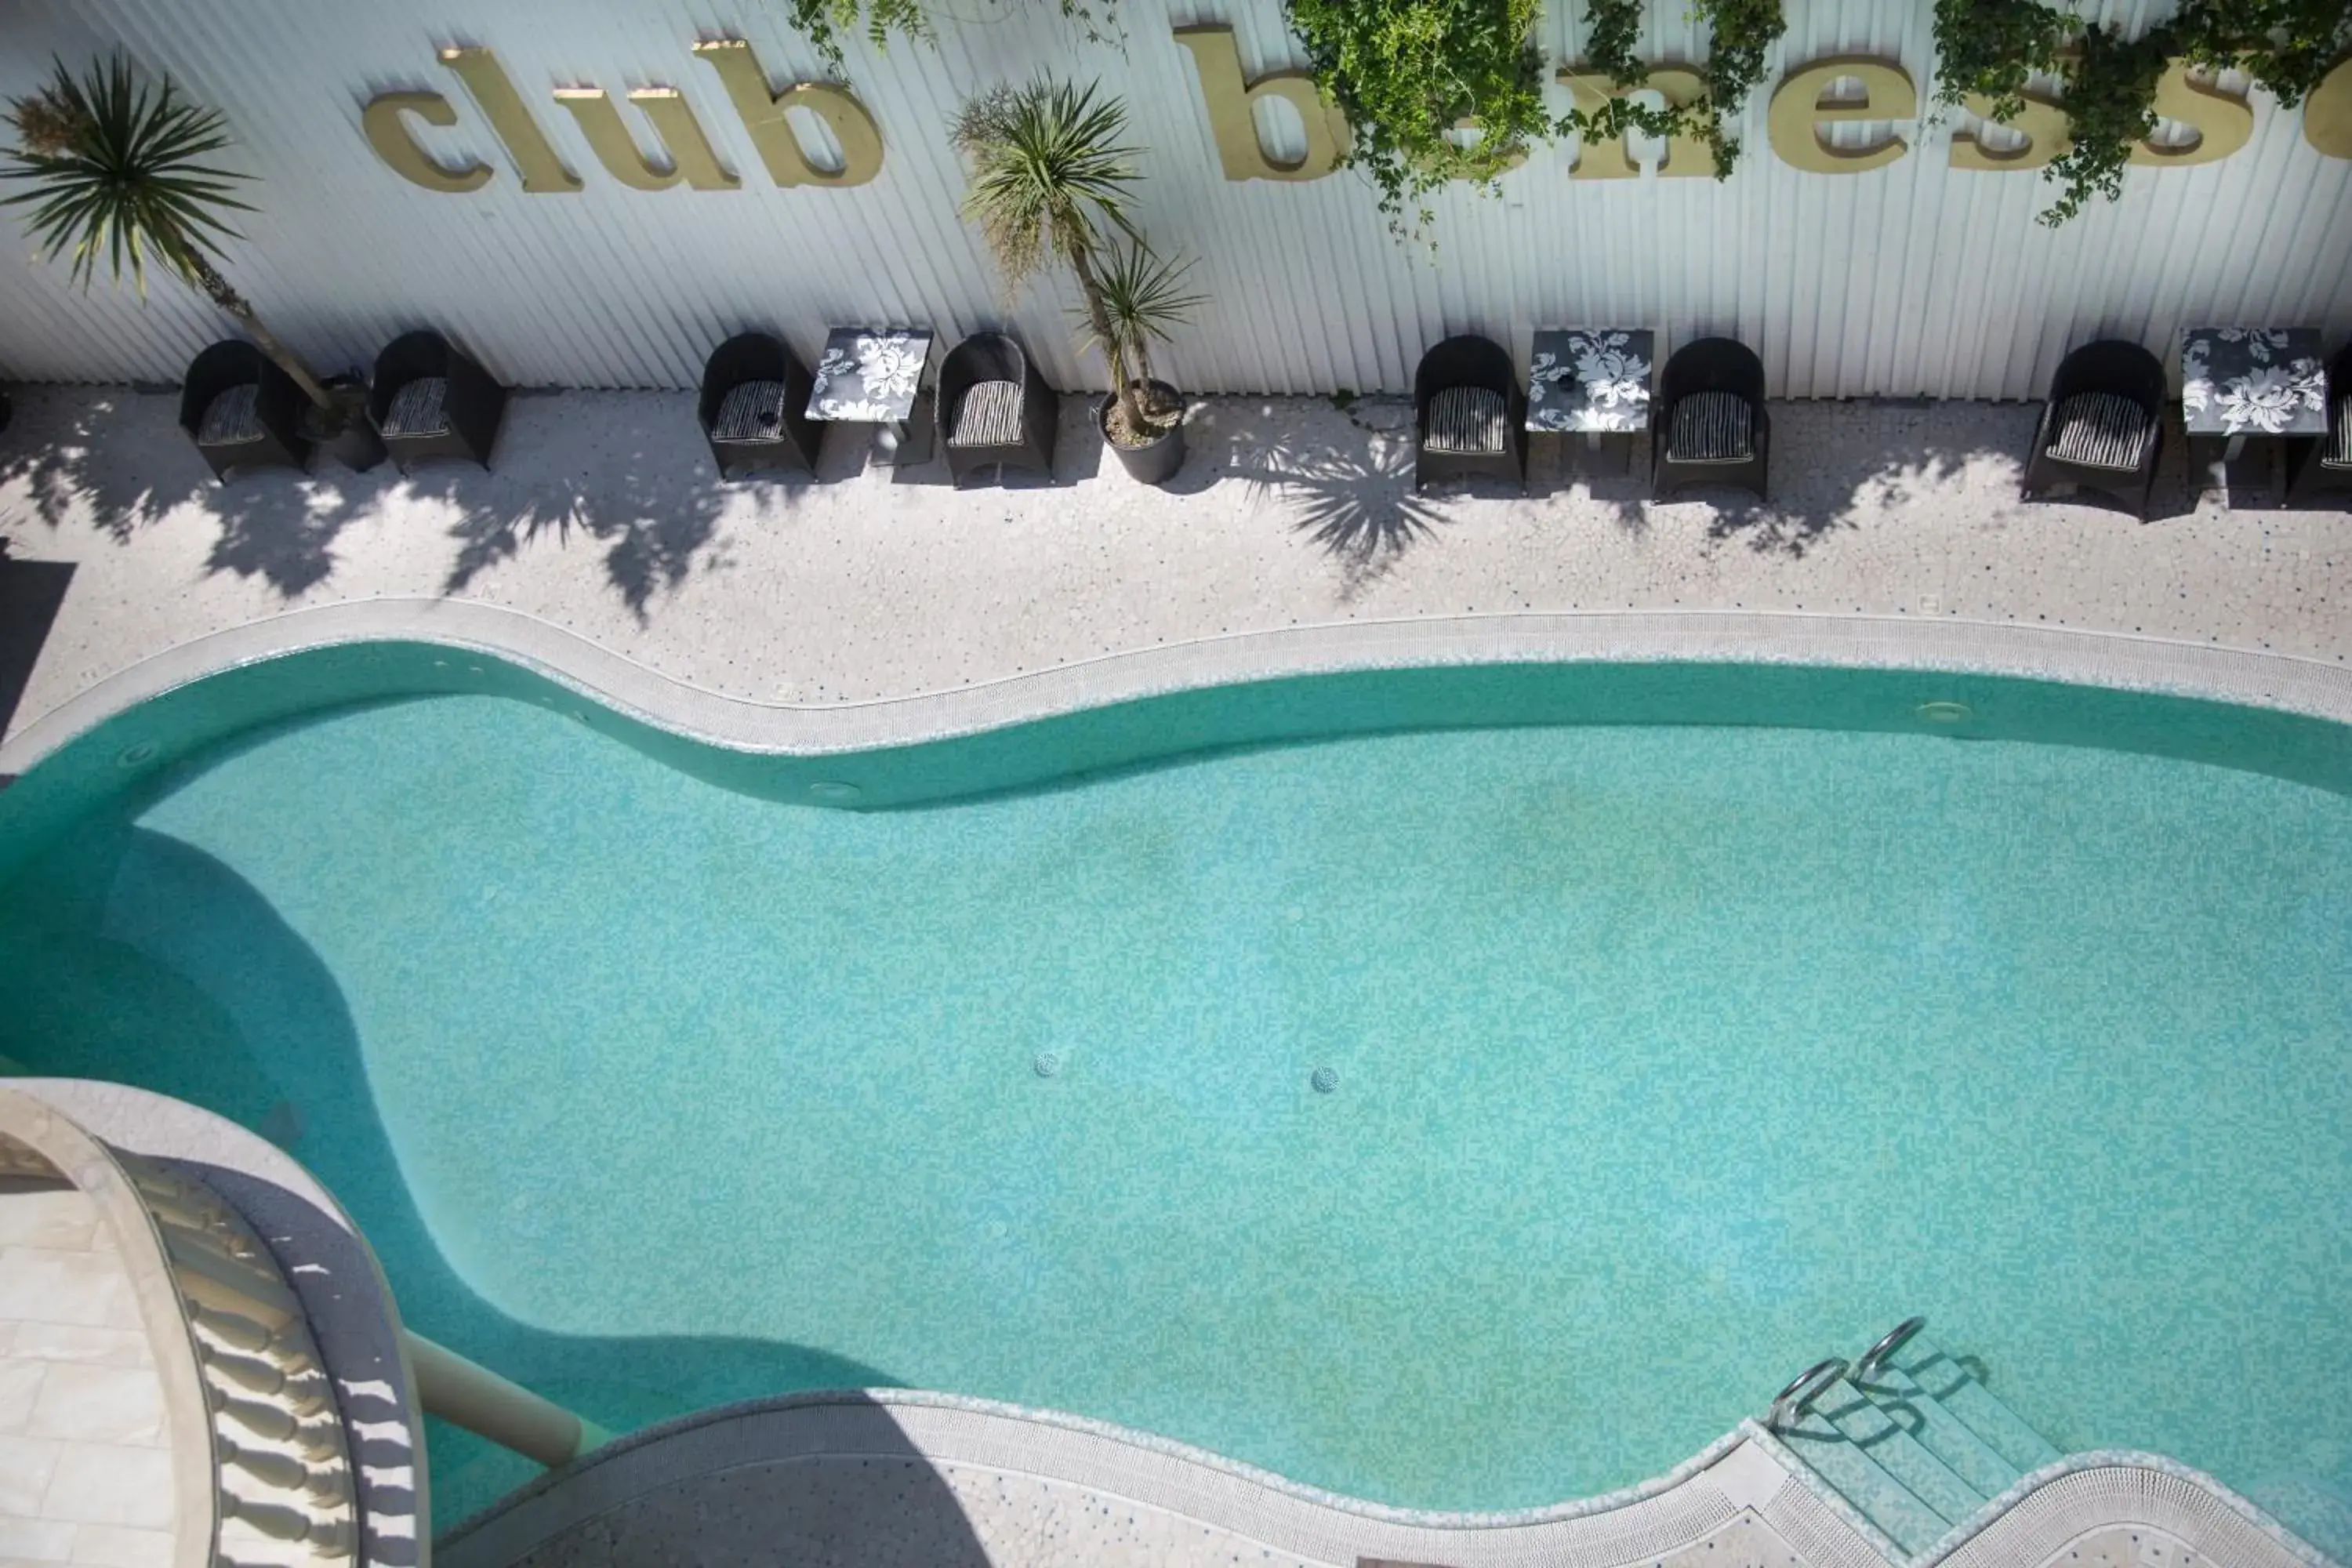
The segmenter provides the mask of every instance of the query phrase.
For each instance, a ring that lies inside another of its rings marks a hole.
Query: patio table
[[[2182,349],[2182,405],[2192,488],[2218,489],[2228,505],[2230,465],[2239,460],[2251,438],[2276,447],[2288,439],[2326,435],[2326,374],[2321,355],[2321,333],[2314,329],[2208,328],[2186,331]]]
[[[930,457],[933,432],[929,408],[923,393],[934,337],[929,329],[907,327],[846,327],[831,329],[814,375],[807,416],[821,420],[877,424],[873,445],[876,460],[885,464],[915,464]]]
[[[1630,466],[1633,436],[1646,430],[1650,416],[1654,333],[1638,329],[1558,329],[1535,331],[1525,427],[1531,432],[1582,434],[1586,451],[1609,455],[1594,467],[1622,474]]]

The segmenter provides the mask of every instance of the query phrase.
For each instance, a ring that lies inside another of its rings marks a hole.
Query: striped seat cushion
[[[266,434],[257,409],[258,384],[249,383],[227,388],[215,396],[207,405],[201,418],[197,439],[200,446],[219,447],[240,445],[259,440]]]
[[[420,437],[442,436],[451,432],[446,405],[447,384],[445,377],[419,377],[398,387],[382,426],[382,434],[388,437]]]
[[[2336,403],[2329,434],[2320,459],[2323,467],[2334,468],[2352,468],[2352,393],[2347,393]]]
[[[1439,390],[1431,400],[1426,449],[1437,452],[1465,454],[1495,454],[1506,451],[1508,444],[1507,412],[1505,397],[1489,388],[1478,386],[1453,386]]]
[[[751,444],[773,440],[782,429],[787,389],[782,382],[763,380],[740,383],[726,392],[711,431],[711,440],[723,444]]]
[[[1710,390],[1689,394],[1677,400],[1671,410],[1667,434],[1665,460],[1677,463],[1735,463],[1751,461],[1755,456],[1753,410],[1748,400],[1730,391]]]
[[[947,440],[950,446],[967,447],[1006,447],[1021,444],[1023,389],[1019,383],[1009,381],[984,381],[970,386],[959,400]]]
[[[2097,391],[2072,395],[2058,406],[2052,423],[2054,433],[2047,455],[2080,466],[2128,472],[2139,468],[2156,430],[2155,422],[2137,402],[2115,393]]]

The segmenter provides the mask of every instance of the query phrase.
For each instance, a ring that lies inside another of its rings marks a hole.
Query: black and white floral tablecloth
[[[815,419],[892,424],[908,420],[912,415],[934,335],[926,329],[839,328],[830,331],[814,381],[808,415]]]
[[[2315,436],[2326,434],[2326,374],[2321,357],[2321,333],[2306,329],[2203,328],[2184,333],[2182,355],[2184,425],[2193,436]]]
[[[1646,429],[1650,413],[1653,333],[1647,330],[1541,330],[1535,333],[1526,426],[1528,430],[1595,433],[1633,433]]]

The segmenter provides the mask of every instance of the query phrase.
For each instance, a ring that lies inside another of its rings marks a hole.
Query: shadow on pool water
[[[450,1267],[418,1212],[370,1095],[352,1016],[332,973],[254,887],[218,859],[182,841],[106,815],[55,847],[17,886],[0,921],[0,1053],[38,1074],[125,1081],[200,1105],[284,1143],[352,1213],[378,1255],[407,1324],[618,1432],[730,1400],[801,1390],[896,1386],[887,1373],[809,1347],[743,1338],[569,1336],[517,1321],[475,1294]],[[428,1432],[436,1527],[445,1529],[539,1473],[531,1463],[436,1420]]]

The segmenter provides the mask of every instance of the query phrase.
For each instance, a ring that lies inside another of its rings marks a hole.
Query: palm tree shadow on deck
[[[650,621],[659,598],[700,571],[724,571],[730,563],[720,526],[724,513],[744,495],[790,507],[811,480],[768,475],[737,485],[719,481],[694,423],[691,396],[667,393],[577,393],[560,397],[512,395],[489,468],[438,462],[404,477],[389,461],[360,473],[320,454],[305,474],[280,468],[236,472],[218,483],[177,423],[176,394],[33,388],[24,392],[0,468],[0,489],[17,489],[32,513],[55,531],[87,525],[123,546],[185,508],[202,511],[215,529],[203,570],[260,581],[287,601],[328,583],[341,570],[345,535],[362,528],[428,530],[432,547],[457,546],[437,591],[456,595],[537,540],[602,546],[606,583],[640,624]]]
[[[1318,442],[1286,436],[1258,447],[1251,457],[1236,463],[1250,485],[1288,513],[1290,527],[1321,548],[1339,567],[1343,599],[1356,599],[1385,577],[1412,547],[1433,538],[1445,518],[1444,510],[1414,490],[1412,455],[1409,435],[1375,433],[1368,442]]]
[[[222,861],[180,840],[134,825],[134,802],[83,825],[34,862],[0,909],[0,1051],[38,1074],[123,1080],[199,1105],[282,1142],[353,1215],[381,1260],[404,1320],[418,1331],[618,1432],[732,1400],[803,1390],[891,1386],[896,1381],[878,1370],[812,1347],[730,1336],[571,1334],[517,1321],[473,1290],[452,1266],[418,1209],[374,1106],[352,1013],[333,973],[258,890]],[[444,1529],[538,1473],[527,1461],[436,1421],[429,1430],[436,1521]]]

